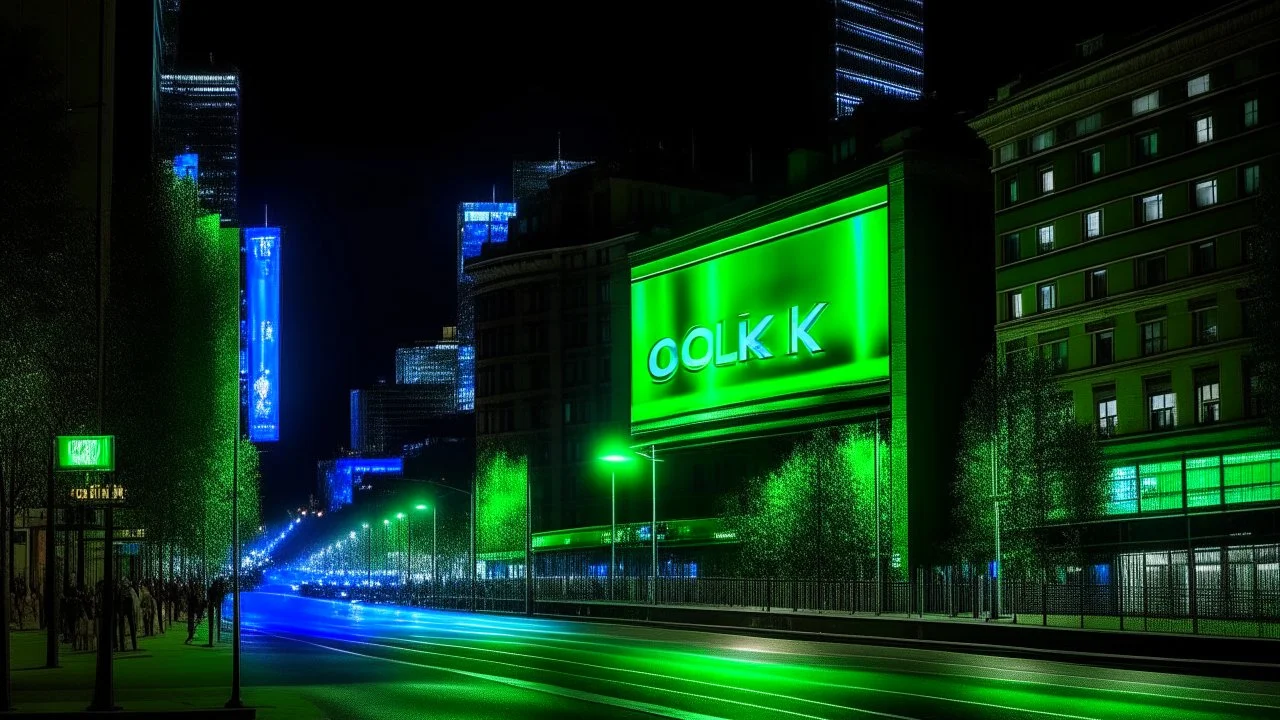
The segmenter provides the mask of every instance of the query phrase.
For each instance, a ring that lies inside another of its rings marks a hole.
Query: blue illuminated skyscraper
[[[516,204],[509,202],[465,202],[458,205],[458,249],[457,256],[458,306],[457,395],[459,412],[474,411],[475,341],[474,309],[471,297],[471,278],[464,273],[464,261],[479,256],[484,244],[504,244],[507,240],[508,222],[516,213]]]
[[[240,92],[239,75],[235,70],[222,71],[163,73],[160,80],[160,127],[166,151],[173,154],[194,153],[199,156],[198,196],[207,209],[220,214],[222,227],[238,227],[239,109]]]
[[[906,100],[920,99],[923,94],[924,37],[922,0],[831,0],[833,11],[834,49],[834,109],[836,117],[847,116],[868,98],[875,96]]]

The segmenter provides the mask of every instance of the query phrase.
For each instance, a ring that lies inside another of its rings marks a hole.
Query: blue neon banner
[[[194,183],[198,183],[198,153],[183,153],[175,156],[174,161],[174,171],[176,176],[180,179],[189,179]]]
[[[247,297],[249,389],[248,425],[250,440],[257,442],[275,442],[279,440],[280,422],[279,395],[280,381],[281,269],[281,233],[279,227],[245,228],[246,286]]]

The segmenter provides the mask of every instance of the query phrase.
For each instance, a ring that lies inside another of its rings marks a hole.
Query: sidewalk
[[[166,627],[167,633],[150,637],[138,636],[138,651],[117,652],[114,657],[116,704],[127,711],[172,712],[222,708],[229,696],[231,667],[230,624],[224,623],[223,641],[212,648],[207,647],[207,627],[202,623],[191,646],[185,645],[186,623]],[[96,651],[73,651],[67,643],[60,646],[60,668],[45,669],[45,634],[42,630],[13,631],[11,636],[12,682],[15,709],[19,712],[60,713],[84,711],[93,696]],[[254,702],[270,700],[271,706],[258,709],[258,718],[316,717],[317,709],[290,688],[254,687],[252,693]]]

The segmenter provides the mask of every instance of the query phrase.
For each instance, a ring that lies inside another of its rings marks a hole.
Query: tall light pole
[[[370,524],[366,522],[361,525],[365,531],[366,547],[366,565],[367,577],[366,581],[368,587],[372,588],[371,569],[371,552],[372,548]]]
[[[651,604],[657,604],[658,564],[658,536],[656,522],[657,518],[656,505],[656,464],[663,461],[656,458],[656,445],[651,444],[648,456],[641,451],[636,451],[637,454],[649,460],[651,465],[651,507],[652,511],[650,531],[651,539],[651,574],[652,580],[649,591]]]
[[[410,588],[412,571],[411,560],[412,562],[411,547],[411,522],[408,522],[406,529],[407,538],[406,541],[406,568],[404,580],[404,586],[406,589]],[[398,512],[395,517],[399,520],[406,520],[406,514],[402,512]]]
[[[617,526],[616,519],[616,465],[630,461],[630,457],[619,454],[607,454],[600,457],[600,460],[611,465],[611,523],[610,546],[610,562],[607,575],[608,583],[608,595],[610,600],[614,600],[614,577],[616,565]]]
[[[389,533],[390,519],[384,519],[383,522],[384,531],[383,540],[383,566],[381,572],[382,576],[387,574],[387,557],[389,554]]]

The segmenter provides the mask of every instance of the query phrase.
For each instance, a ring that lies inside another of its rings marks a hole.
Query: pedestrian
[[[194,638],[199,618],[197,609],[200,602],[199,593],[200,587],[193,578],[188,583],[186,597],[186,608],[188,635],[184,644],[190,644]]]
[[[146,583],[142,583],[138,594],[139,602],[139,610],[142,618],[144,631],[144,636],[153,636],[155,633],[155,624],[156,616],[154,599]]]

